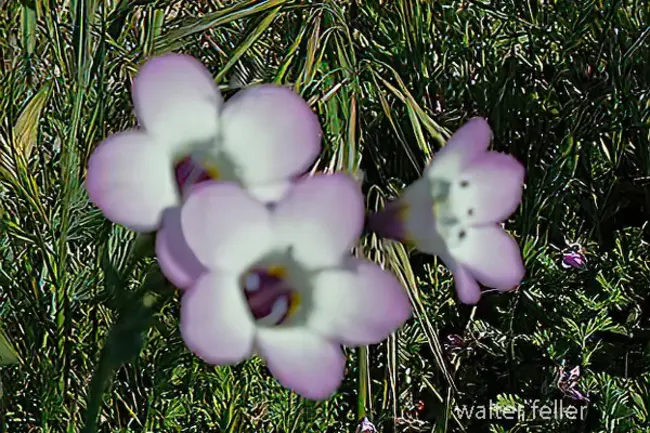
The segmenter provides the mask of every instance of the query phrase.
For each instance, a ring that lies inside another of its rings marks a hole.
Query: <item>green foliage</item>
[[[99,411],[99,431],[214,432],[354,432],[361,416],[367,415],[381,431],[461,431],[648,432],[650,343],[648,268],[650,145],[650,9],[641,2],[616,0],[428,1],[421,0],[219,1],[46,0],[34,2],[1,2],[0,65],[0,214],[0,298],[1,354],[13,345],[22,363],[0,366],[0,424],[5,432],[80,432],[88,404]],[[456,127],[475,114],[487,117],[494,130],[494,149],[515,154],[527,167],[527,185],[521,210],[506,224],[521,244],[529,274],[515,293],[487,294],[476,309],[456,304],[451,277],[435,259],[408,252],[400,245],[366,237],[358,251],[394,271],[408,289],[416,311],[414,319],[382,345],[351,351],[346,382],[331,401],[316,403],[301,400],[275,383],[258,359],[233,367],[213,368],[187,352],[178,333],[178,302],[163,284],[144,280],[153,263],[139,253],[129,232],[109,225],[89,203],[82,184],[87,159],[94,146],[107,135],[133,125],[129,88],[131,78],[146,57],[170,51],[188,52],[205,62],[226,94],[233,93],[226,83],[235,75],[246,83],[267,82],[291,83],[319,113],[325,135],[319,167],[364,173],[369,209],[375,209],[418,176],[427,161]],[[555,401],[586,406],[586,420],[469,420],[458,417],[457,407],[496,404],[510,406],[533,400],[552,406]],[[588,265],[584,270],[563,270],[558,263],[566,241],[579,242],[587,249]],[[558,370],[582,367],[576,386],[590,401],[574,404],[558,387]],[[115,378],[104,395],[90,384],[95,371]],[[155,304],[133,301],[154,292]],[[141,314],[125,314],[125,308],[142,308]]]

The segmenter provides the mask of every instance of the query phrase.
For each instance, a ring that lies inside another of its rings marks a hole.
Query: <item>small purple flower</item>
[[[327,398],[340,386],[347,361],[340,345],[355,346],[379,343],[410,318],[411,306],[407,294],[395,276],[371,262],[352,257],[349,252],[358,241],[363,227],[364,200],[359,186],[351,177],[338,173],[300,178],[293,183],[285,196],[270,207],[236,184],[209,181],[194,189],[175,217],[176,224],[165,226],[167,247],[171,250],[177,245],[190,251],[202,266],[181,299],[180,325],[181,335],[189,349],[207,362],[217,365],[235,364],[257,354],[263,358],[274,377],[284,386],[307,398],[318,400]],[[181,255],[158,257],[165,275],[175,268]]]
[[[579,366],[576,366],[568,372],[562,367],[559,368],[557,385],[561,392],[566,396],[575,401],[589,401],[588,397],[579,390],[579,385],[578,383],[581,375]]]
[[[166,211],[180,205],[192,185],[211,179],[239,182],[261,199],[275,200],[288,188],[291,178],[306,171],[320,152],[321,133],[318,118],[302,98],[289,89],[273,85],[252,86],[239,92],[225,104],[209,72],[199,61],[188,55],[169,54],[147,60],[132,82],[132,98],[139,127],[110,136],[96,148],[89,160],[86,185],[91,200],[109,220],[139,232],[151,232],[160,228]]]
[[[475,117],[461,127],[425,169],[422,177],[406,188],[398,199],[386,206],[385,210],[369,217],[367,228],[381,236],[409,243],[421,251],[439,256],[454,274],[457,294],[461,302],[468,304],[477,304],[481,295],[480,284],[502,291],[514,290],[524,277],[525,270],[517,242],[502,227],[501,222],[508,218],[517,208],[521,201],[525,169],[513,156],[487,150],[493,134],[486,120]]]
[[[373,423],[369,421],[367,417],[364,417],[359,425],[356,430],[356,433],[377,433],[377,430]]]
[[[444,350],[450,354],[454,354],[462,351],[469,347],[468,342],[464,338],[459,335],[455,334],[451,334],[447,336],[446,340],[443,344]]]
[[[578,243],[563,252],[561,265],[564,269],[568,269],[572,268],[577,269],[582,269],[586,267],[587,260],[583,250]]]

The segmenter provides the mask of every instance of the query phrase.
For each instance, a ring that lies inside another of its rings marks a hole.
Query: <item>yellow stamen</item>
[[[402,224],[403,234],[404,240],[403,238],[402,243],[409,247],[416,248],[416,243],[413,237],[408,231],[406,227],[406,222],[411,212],[411,208],[408,202],[402,201],[400,204],[398,211],[398,219]]]
[[[432,207],[432,211],[434,215],[434,217],[437,217],[442,206],[443,206],[443,202],[436,200],[433,205]]]
[[[289,317],[296,313],[301,303],[301,298],[299,293],[293,292],[289,296],[289,308],[287,313],[287,317]],[[288,270],[282,266],[275,265],[267,268],[266,273],[271,276],[278,278],[283,279],[287,278],[288,274]]]
[[[270,276],[276,277],[277,278],[282,279],[286,278],[286,277],[288,273],[286,268],[282,266],[276,266],[271,266],[267,268],[266,273]]]
[[[219,180],[221,176],[220,177],[220,172],[216,164],[212,163],[208,161],[204,161],[203,165],[204,169],[212,179],[217,180]]]
[[[405,222],[409,215],[410,211],[410,207],[409,203],[405,202],[400,202],[399,205],[398,213],[398,217],[401,222]]]
[[[288,317],[292,316],[297,311],[299,307],[301,302],[301,298],[299,294],[294,292],[290,294],[289,309],[287,315]]]

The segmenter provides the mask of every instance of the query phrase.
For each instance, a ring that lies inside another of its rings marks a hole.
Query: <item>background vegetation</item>
[[[94,146],[109,134],[134,125],[129,92],[130,80],[146,57],[172,51],[192,53],[208,66],[227,96],[239,85],[271,81],[293,85],[318,112],[326,135],[319,167],[364,173],[369,209],[377,208],[418,176],[424,165],[454,129],[475,114],[487,117],[495,132],[494,149],[515,154],[528,168],[523,206],[507,225],[523,248],[528,276],[516,293],[486,295],[476,309],[456,304],[450,274],[432,258],[407,252],[399,245],[365,237],[359,251],[389,267],[403,280],[417,309],[413,321],[383,344],[351,351],[347,380],[337,396],[323,403],[306,402],[277,386],[257,359],[232,368],[212,368],[187,352],[177,331],[177,302],[156,303],[144,351],[135,357],[140,342],[123,329],[145,329],[149,322],[124,324],[108,338],[107,355],[118,368],[100,411],[99,432],[354,432],[362,416],[368,416],[381,432],[650,432],[650,302],[648,252],[650,200],[650,7],[632,0],[326,0],[314,1],[26,0],[0,2],[0,172],[2,217],[0,231],[0,326],[9,340],[1,342],[3,362],[18,361],[0,368],[0,427],[7,432],[80,432],[88,399],[101,402],[88,386],[99,361],[110,328],[137,290],[151,262],[128,263],[133,236],[110,224],[89,203],[82,184],[86,161]],[[461,420],[454,409],[465,405],[508,404],[526,399],[588,406],[586,420]],[[560,268],[560,251],[568,242],[579,242],[587,249],[588,266],[582,270]],[[574,384],[558,380],[559,369],[582,368]],[[150,282],[144,287],[155,291],[163,286]]]

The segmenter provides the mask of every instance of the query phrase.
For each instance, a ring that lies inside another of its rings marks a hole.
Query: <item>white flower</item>
[[[193,284],[184,291],[181,310],[181,334],[188,348],[206,361],[215,364],[234,364],[258,353],[265,361],[270,371],[280,383],[307,398],[326,399],[335,391],[343,378],[346,359],[340,345],[358,346],[377,343],[386,338],[407,320],[411,312],[408,296],[395,277],[371,262],[351,257],[350,250],[357,243],[363,226],[364,208],[363,195],[355,181],[341,173],[330,175],[317,175],[297,180],[284,197],[271,207],[257,200],[235,184],[208,182],[193,191],[181,209],[177,238],[181,237],[202,265],[203,270]]]
[[[132,83],[132,93],[136,116],[140,127],[110,136],[97,147],[89,160],[86,186],[91,199],[111,221],[140,232],[156,231],[161,225],[165,211],[180,205],[190,186],[206,179],[233,180],[241,183],[262,199],[275,200],[286,190],[292,178],[306,171],[320,152],[321,133],[317,117],[301,97],[288,89],[272,85],[253,86],[238,93],[225,104],[209,72],[199,61],[188,55],[169,54],[151,59],[145,63]]]
[[[454,274],[458,296],[463,303],[476,304],[482,294],[478,283],[503,291],[513,290],[524,277],[525,271],[518,245],[512,237],[503,230],[501,223],[515,211],[521,201],[525,169],[513,156],[487,150],[493,134],[484,118],[474,118],[458,130],[425,170],[423,176],[404,190],[399,198],[386,206],[385,210],[369,217],[368,229],[382,236],[411,243],[420,251],[439,256]]]

